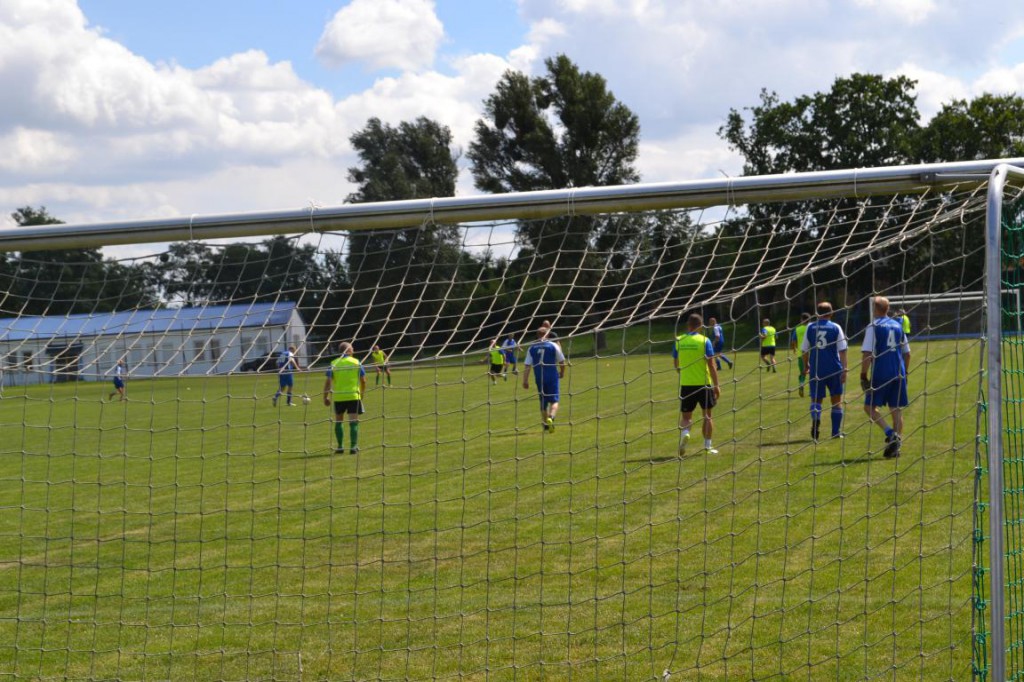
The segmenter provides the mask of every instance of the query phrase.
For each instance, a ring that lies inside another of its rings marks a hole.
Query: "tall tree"
[[[718,134],[744,157],[744,175],[753,175],[895,165],[915,161],[920,125],[913,80],[902,76],[890,78],[872,74],[856,74],[836,79],[828,91],[799,96],[785,103],[774,93],[762,90],[759,105],[747,109],[750,120],[733,108]],[[824,238],[851,248],[868,243],[874,230],[890,219],[883,200],[852,200],[790,202],[752,205],[746,219],[727,222],[722,228],[746,236],[745,253],[737,255],[740,268],[755,268],[770,244],[785,245],[790,262],[807,262]],[[820,280],[843,282],[857,295],[867,294],[874,284],[872,268],[861,268],[845,279],[837,264],[822,271]],[[898,261],[881,258],[886,254],[877,254],[891,274],[895,278]],[[784,239],[773,238],[783,232],[788,233]],[[769,300],[779,292],[768,292]]]
[[[475,137],[468,152],[476,188],[489,193],[519,192],[574,187],[615,185],[637,182],[640,176],[634,165],[638,154],[640,125],[638,117],[624,104],[618,101],[601,75],[583,71],[564,54],[545,60],[546,73],[533,79],[518,71],[507,71],[484,103],[484,117],[475,124]],[[578,219],[554,226],[558,242],[549,234],[545,246],[545,223],[525,222],[519,225],[520,237],[533,249],[556,248],[570,252],[581,250],[601,240],[606,244],[625,236],[606,221]]]
[[[392,346],[402,338],[407,345],[420,346],[429,342],[424,334],[432,327],[460,258],[459,228],[451,225],[425,225],[416,228],[350,233],[347,260],[353,291],[347,310],[346,328],[360,328],[364,337],[381,337],[382,345]],[[363,129],[352,135],[350,140],[359,157],[360,164],[349,169],[349,178],[358,188],[347,199],[355,203],[453,196],[458,173],[457,154],[453,151],[451,129],[424,117],[402,123],[395,127],[371,117]],[[382,318],[371,313],[385,310],[390,314]]]
[[[1003,95],[983,94],[971,101],[958,100],[945,104],[923,129],[919,140],[918,153],[920,160],[927,162],[965,161],[992,158],[1024,157],[1024,98],[1018,95]]]

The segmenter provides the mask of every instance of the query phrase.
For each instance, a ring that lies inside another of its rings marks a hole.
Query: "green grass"
[[[0,675],[22,679],[568,679],[653,679],[669,668],[677,679],[966,679],[970,673],[973,478],[979,350],[975,342],[916,344],[904,455],[895,461],[881,459],[881,433],[867,425],[856,390],[849,395],[845,441],[809,442],[807,400],[796,397],[795,363],[783,359],[778,375],[759,372],[753,354],[741,354],[736,372],[723,371],[724,394],[716,415],[716,456],[676,456],[678,409],[670,357],[645,354],[573,361],[555,434],[541,432],[535,394],[510,381],[490,387],[484,365],[396,367],[393,388],[369,390],[358,456],[335,455],[327,409],[319,403],[322,375],[303,376],[296,391],[315,396],[310,406],[272,408],[273,375],[131,381],[127,403],[100,403],[109,387],[90,383],[6,389],[0,414]]]

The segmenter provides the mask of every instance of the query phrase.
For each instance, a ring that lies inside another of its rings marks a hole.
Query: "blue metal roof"
[[[175,332],[188,333],[201,330],[233,330],[241,328],[279,326],[287,323],[296,307],[294,302],[282,302],[238,304],[173,309],[137,310],[110,313],[80,314],[64,316],[40,316],[13,318],[0,318],[0,342],[38,339],[92,337],[106,335],[164,334]]]

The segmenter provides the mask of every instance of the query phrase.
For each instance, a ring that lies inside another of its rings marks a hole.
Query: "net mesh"
[[[843,439],[815,442],[790,335],[801,314],[828,299],[851,340],[851,371],[855,373],[871,295],[971,300],[982,287],[984,192],[975,188],[932,194],[482,223],[360,233],[307,234],[234,244],[180,243],[115,260],[92,252],[7,253],[0,269],[0,434],[0,675],[18,679],[317,679],[594,678],[631,679],[954,678],[985,674],[984,506],[980,506],[978,395],[982,376],[980,329],[942,336],[921,309],[913,311],[911,397],[901,458],[883,459],[883,434],[864,417],[858,387],[848,386]],[[695,310],[722,323],[727,343],[713,437],[718,454],[678,453],[678,381],[670,355],[682,315]],[[368,374],[357,454],[337,453],[331,411],[323,402],[325,371],[339,341],[351,341]],[[542,428],[535,387],[524,388],[524,350],[542,320],[549,320],[569,361],[554,431]],[[758,331],[765,317],[780,331],[774,372],[760,360]],[[489,346],[510,339],[519,346],[511,362],[490,373]],[[294,387],[280,394],[282,353],[295,346]],[[384,364],[367,357],[374,344],[388,355]]]

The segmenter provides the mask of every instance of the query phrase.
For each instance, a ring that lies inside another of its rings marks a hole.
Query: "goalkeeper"
[[[327,371],[323,392],[324,406],[331,406],[333,401],[334,415],[334,431],[337,443],[336,453],[344,453],[344,427],[346,414],[349,421],[350,445],[350,454],[358,454],[359,424],[359,415],[364,412],[361,399],[366,389],[365,369],[354,355],[352,343],[341,342],[338,347],[340,357],[334,360]]]
[[[500,339],[493,341],[488,350],[489,369],[488,374],[491,380],[492,384],[496,384],[498,376],[503,376],[505,381],[507,381],[507,375],[505,372],[505,355],[500,344]]]
[[[807,366],[804,359],[803,349],[803,343],[811,317],[810,313],[801,313],[800,323],[793,330],[791,338],[791,350],[797,354],[799,378],[798,396],[804,397],[804,386],[807,373]]]

